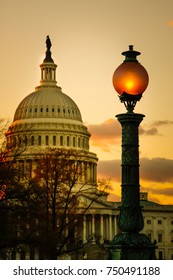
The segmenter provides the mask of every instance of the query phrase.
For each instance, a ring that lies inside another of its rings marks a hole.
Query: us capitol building
[[[97,190],[97,164],[98,160],[97,155],[91,152],[89,148],[89,142],[90,134],[83,123],[80,111],[75,102],[67,95],[63,93],[61,87],[57,86],[56,77],[56,65],[53,60],[51,54],[51,41],[47,35],[46,46],[47,46],[45,58],[43,62],[40,66],[41,70],[41,78],[40,85],[35,88],[35,91],[25,97],[18,106],[15,112],[13,121],[6,134],[7,141],[7,145],[14,145],[23,138],[27,147],[25,151],[20,156],[19,164],[24,168],[29,168],[32,177],[35,159],[46,152],[49,149],[76,150],[78,154],[80,151],[84,155],[80,162],[80,166],[84,171],[77,185],[85,185],[86,192],[79,196],[79,202],[77,211],[82,214],[81,209],[85,206],[86,210],[82,216],[82,227],[80,227],[80,242],[86,245],[76,254],[65,254],[61,259],[104,259],[108,258],[108,254],[105,244],[113,239],[113,238],[119,231],[117,224],[117,218],[119,214],[119,202],[107,202],[107,192],[96,200],[92,202],[92,195],[88,190],[93,189]],[[173,259],[173,205],[162,205],[148,201],[147,193],[141,193],[141,204],[143,208],[144,221],[145,225],[143,231],[152,241],[156,240],[158,248],[156,254],[158,259]],[[31,255],[30,249],[24,252],[16,251],[15,253],[12,247],[6,254],[6,259],[40,259],[39,251],[35,250]]]

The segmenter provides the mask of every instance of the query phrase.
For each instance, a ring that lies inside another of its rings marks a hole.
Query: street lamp
[[[140,64],[136,58],[141,52],[134,51],[132,45],[130,45],[129,50],[122,53],[125,57],[125,59],[121,65],[116,69],[113,75],[113,85],[116,91],[118,92],[120,101],[124,103],[127,111],[126,113],[116,115],[116,116],[122,127],[122,175],[121,194],[122,198],[118,223],[121,233],[115,236],[108,247],[111,259],[123,259],[130,260],[134,259],[138,260],[143,259],[155,259],[155,250],[156,246],[149,239],[146,235],[140,233],[144,226],[144,222],[140,202],[139,166],[139,158],[138,129],[139,125],[143,119],[144,115],[133,112],[136,104],[141,98],[143,93],[147,87],[149,79],[148,74],[144,67]]]

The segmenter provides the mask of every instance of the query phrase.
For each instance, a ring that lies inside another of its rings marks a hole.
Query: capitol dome
[[[52,118],[69,119],[76,120],[82,122],[81,114],[79,108],[71,98],[62,92],[61,88],[56,86],[57,87],[39,87],[39,89],[25,97],[21,102],[16,110],[14,117],[14,121],[18,120],[34,118]]]
[[[89,150],[89,142],[90,134],[87,129],[87,127],[83,124],[80,110],[76,104],[69,96],[62,92],[61,87],[57,86],[56,77],[56,68],[57,66],[54,62],[51,56],[51,42],[48,35],[47,37],[46,44],[47,48],[43,62],[40,66],[41,70],[41,76],[40,85],[35,88],[35,91],[25,97],[18,106],[15,112],[13,121],[6,134],[8,145],[15,145],[24,141],[27,147],[30,148],[30,153],[35,153],[36,148],[43,149],[48,147],[59,148],[71,148]]]

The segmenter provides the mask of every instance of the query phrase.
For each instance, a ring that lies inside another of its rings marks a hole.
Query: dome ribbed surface
[[[60,87],[55,86],[53,87],[41,87],[36,91],[30,94],[23,99],[16,110],[14,117],[14,121],[23,119],[44,118],[59,118],[77,120],[81,122],[82,122],[82,119],[80,111],[78,107],[74,101],[68,96],[62,92]]]

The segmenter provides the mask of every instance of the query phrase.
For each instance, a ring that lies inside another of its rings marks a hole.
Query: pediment
[[[90,195],[84,194],[80,194],[78,197],[78,207],[81,208],[87,208],[102,209],[113,209],[113,203],[107,201],[106,198],[107,200],[106,196],[101,197],[97,197]]]

